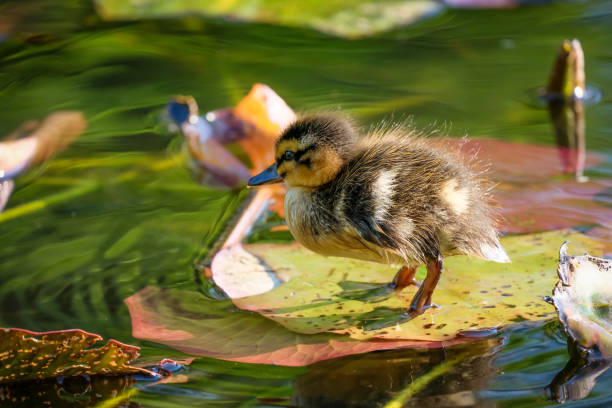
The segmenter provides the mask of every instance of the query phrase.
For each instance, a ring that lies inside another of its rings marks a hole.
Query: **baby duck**
[[[363,138],[358,138],[352,123],[341,115],[315,114],[297,120],[283,131],[275,146],[275,163],[249,180],[249,187],[285,181],[289,188],[285,198],[285,211],[287,224],[295,239],[310,250],[324,255],[347,257],[390,264],[404,265],[395,276],[391,286],[398,290],[415,283],[414,277],[419,264],[426,264],[428,274],[411,301],[410,313],[419,314],[432,305],[432,294],[440,277],[444,255],[467,254],[498,262],[511,262],[498,239],[492,212],[486,202],[487,190],[479,179],[462,163],[445,151],[433,147],[427,140],[414,136],[398,127],[385,132],[375,132]]]

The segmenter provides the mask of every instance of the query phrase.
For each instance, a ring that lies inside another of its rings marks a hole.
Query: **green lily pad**
[[[600,253],[603,243],[569,229],[528,235],[503,238],[502,242],[512,260],[512,264],[499,264],[461,256],[447,258],[442,276],[434,295],[434,302],[441,306],[429,309],[420,316],[412,318],[404,311],[416,291],[416,287],[407,287],[398,294],[387,288],[397,269],[389,266],[349,259],[319,256],[296,244],[288,245],[263,244],[247,245],[242,248],[252,255],[236,257],[235,247],[226,248],[217,254],[212,264],[213,278],[228,294],[235,288],[221,286],[229,282],[240,285],[240,279],[220,279],[227,274],[243,273],[243,281],[268,277],[268,273],[257,273],[263,268],[285,282],[264,293],[259,285],[249,282],[258,294],[233,298],[234,305],[242,309],[257,312],[296,333],[311,334],[326,332],[346,334],[355,339],[415,340],[426,341],[448,341],[467,331],[496,329],[520,321],[549,319],[554,315],[541,298],[555,282],[556,252],[560,242],[571,240],[577,249]],[[256,270],[255,274],[246,274],[249,269]]]
[[[157,377],[157,374],[145,369],[129,366],[129,362],[138,357],[138,347],[123,344],[114,340],[110,340],[100,347],[96,347],[97,343],[102,340],[100,336],[77,329],[41,333],[20,329],[0,329],[0,383],[34,380],[40,380],[61,377],[72,377],[82,375],[120,375],[139,374]]]
[[[559,319],[570,337],[581,346],[599,358],[612,358],[612,260],[600,258],[588,255],[570,256],[566,254],[567,242],[561,246],[559,253],[558,280],[553,291],[553,304],[557,310]],[[572,250],[578,251],[572,241]]]
[[[189,354],[239,362],[293,366],[304,366],[320,361],[373,351],[406,348],[416,349],[425,348],[440,348],[474,340],[466,337],[457,338],[450,341],[383,340],[375,339],[364,341],[355,340],[346,335],[330,333],[308,334],[295,333],[270,320],[253,313],[237,311],[230,301],[221,301],[208,298],[199,292],[176,289],[164,289],[153,287],[147,287],[125,299],[132,321],[132,333],[135,338],[148,340],[163,344]]]
[[[345,37],[358,37],[370,35],[411,23],[442,9],[438,2],[430,0],[416,0],[405,2],[394,0],[375,1],[369,0],[358,0],[351,2],[308,0],[297,2],[289,2],[281,0],[258,2],[244,0],[236,1],[213,1],[199,2],[191,0],[183,0],[171,2],[156,0],[147,0],[136,2],[128,2],[116,0],[96,0],[97,11],[105,20],[128,20],[142,18],[154,18],[195,14],[211,17],[226,17],[234,20],[249,21],[313,28],[329,34]]]

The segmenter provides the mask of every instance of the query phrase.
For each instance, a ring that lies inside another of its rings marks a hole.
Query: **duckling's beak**
[[[276,183],[283,181],[282,177],[278,174],[277,169],[277,164],[275,163],[270,166],[260,173],[254,176],[249,180],[247,185],[250,187]]]

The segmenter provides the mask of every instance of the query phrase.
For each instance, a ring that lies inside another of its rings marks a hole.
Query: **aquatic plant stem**
[[[84,183],[83,184],[70,189],[47,197],[41,200],[35,200],[19,206],[11,208],[1,213],[0,214],[0,223],[25,215],[38,211],[57,203],[66,201],[79,196],[87,194],[99,187],[99,183],[94,182]]]
[[[102,186],[100,182],[93,181],[91,182],[82,182],[74,187],[65,191],[49,196],[43,199],[33,201],[8,209],[0,214],[0,223],[25,215],[38,211],[55,204],[60,203],[91,192]],[[164,160],[160,160],[147,166],[149,171],[163,171],[176,165],[177,161],[176,156],[172,156]],[[117,176],[111,183],[119,183],[129,181],[136,178],[140,173],[135,170],[128,170]]]
[[[116,407],[125,402],[130,398],[135,395],[140,391],[135,388],[131,388],[117,396],[118,397],[111,398],[102,402],[98,403],[94,408],[112,408]]]
[[[411,398],[428,384],[441,375],[449,371],[457,363],[465,358],[468,353],[464,352],[436,366],[429,372],[413,381],[408,387],[403,390],[384,406],[384,408],[400,408],[406,404],[410,398]]]

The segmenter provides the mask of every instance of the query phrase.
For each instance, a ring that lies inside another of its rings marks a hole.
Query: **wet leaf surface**
[[[254,314],[236,310],[231,302],[213,300],[193,291],[147,287],[126,299],[132,321],[132,333],[134,337],[160,343],[189,354],[241,362],[294,366],[308,365],[318,361],[379,350],[385,350],[401,348],[437,348],[468,341],[470,338],[460,338],[449,341],[419,341],[409,340],[387,341],[383,340],[357,341],[345,335],[326,333],[308,335],[293,332],[270,320]]]
[[[559,253],[559,263],[558,270],[559,280],[554,288],[552,300],[557,311],[560,320],[569,336],[578,344],[589,351],[596,358],[612,358],[612,260],[587,255],[571,256],[566,254],[566,245],[564,244]],[[583,252],[571,243],[572,252]],[[600,253],[594,251],[590,253]]]
[[[513,262],[509,264],[499,264],[463,257],[448,257],[445,263],[446,268],[433,298],[440,308],[431,308],[417,318],[411,318],[404,311],[416,290],[415,286],[406,288],[398,295],[386,287],[397,271],[392,267],[347,259],[318,256],[298,245],[257,244],[243,246],[253,257],[237,257],[233,261],[249,264],[255,269],[269,268],[285,283],[265,293],[232,299],[240,309],[255,311],[297,333],[311,334],[325,332],[347,334],[356,339],[368,339],[446,341],[456,338],[461,331],[477,331],[503,327],[519,321],[548,319],[553,315],[540,298],[555,281],[551,273],[556,264],[555,249],[564,240],[570,240],[583,250],[600,251],[604,244],[576,232],[564,230],[504,238],[502,242]],[[229,248],[218,253],[215,258],[231,257],[219,267],[229,265],[236,252]],[[217,282],[226,269],[216,269],[216,258],[213,263],[213,277]],[[245,276],[245,280],[255,279],[258,275]]]
[[[96,344],[102,340],[100,336],[77,329],[39,333],[21,329],[0,329],[0,384],[36,380],[43,380],[61,377],[72,377],[84,375],[121,375],[138,374],[148,376],[155,375],[151,371],[127,365],[138,356],[138,347],[128,345],[112,340],[101,346]]]

